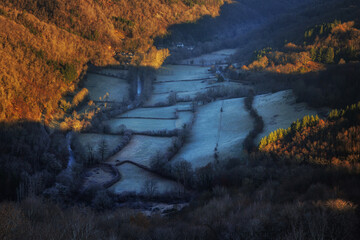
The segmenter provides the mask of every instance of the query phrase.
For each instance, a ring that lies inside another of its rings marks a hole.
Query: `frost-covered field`
[[[184,112],[178,112],[178,114],[179,118],[175,121],[175,126],[178,130],[179,129],[183,128],[184,124],[188,125],[189,124],[192,122],[193,117],[193,113],[188,111]]]
[[[298,119],[302,119],[305,115],[314,115],[319,114],[322,110],[309,108],[306,103],[296,103],[296,99],[291,89],[286,91],[282,91],[272,94],[259,95],[255,97],[253,107],[258,110],[259,115],[263,117],[264,123],[264,131],[260,134],[258,136],[256,140],[258,144],[262,137],[266,136],[273,131],[280,128],[288,128],[292,123]]]
[[[89,90],[89,95],[91,100],[96,101],[100,101],[100,97],[103,101],[103,97],[109,92],[109,101],[121,102],[125,99],[128,99],[129,95],[129,85],[127,81],[119,78],[106,76],[98,74],[89,73],[85,82],[83,86]]]
[[[176,124],[176,120],[168,119],[145,119],[131,118],[127,118],[125,119],[112,119],[104,122],[104,124],[108,125],[111,133],[114,134],[119,134],[124,129],[123,126],[125,126],[127,130],[128,129],[138,133],[149,131],[159,131],[166,130],[171,131],[176,129],[175,122]]]
[[[115,150],[122,141],[123,140],[123,136],[111,135],[102,134],[82,133],[83,134],[78,134],[76,137],[78,138],[78,142],[81,146],[81,148],[85,151],[86,155],[90,146],[93,150],[95,154],[98,154],[99,146],[101,145],[102,141],[105,141],[106,145],[105,159],[106,158],[108,158],[111,153]]]
[[[155,106],[158,104],[167,104],[170,93],[169,91],[169,93],[153,94],[151,98],[146,104],[145,106]],[[177,99],[181,100],[182,101],[187,101],[187,102],[191,101],[195,98],[198,93],[202,93],[206,91],[208,89],[206,88],[202,88],[204,89],[200,89],[197,91],[193,91],[177,92]]]
[[[240,98],[238,99],[230,99],[224,101],[222,117],[221,129],[220,133],[218,150],[220,159],[238,158],[242,153],[242,144],[244,140],[248,134],[253,128],[253,120],[249,114],[246,110],[244,106],[244,98]]]
[[[113,68],[104,68],[106,69],[101,69],[99,72],[99,73],[113,75],[117,76],[126,77],[128,73],[128,70],[124,70]]]
[[[191,66],[177,65],[166,65],[164,66],[158,70],[157,74],[157,78],[156,82],[181,81],[184,80],[194,80],[198,79],[211,78],[212,74],[208,71],[208,67]]]
[[[189,64],[202,65],[207,66],[221,63],[220,64],[228,63],[229,59],[236,51],[236,49],[225,49],[223,50],[222,50],[203,55],[199,57],[188,59],[181,61],[182,64]]]
[[[131,164],[126,163],[118,167],[119,171],[120,171],[122,176],[121,180],[112,186],[110,190],[117,194],[128,192],[132,192],[139,193],[143,192],[145,183],[149,181],[153,181],[156,183],[157,193],[164,193],[174,191],[178,191],[180,186],[174,181],[168,180],[160,177],[154,174],[142,169]]]
[[[121,151],[110,158],[107,162],[115,164],[122,161],[129,160],[150,167],[150,160],[158,153],[156,152],[162,153],[166,151],[168,147],[172,146],[172,138],[168,137],[158,137],[146,136],[134,135],[131,140],[129,144]]]
[[[175,162],[183,159],[192,163],[193,168],[205,166],[210,162],[214,161],[215,148],[217,147],[220,160],[225,158],[238,157],[240,156],[242,149],[242,142],[252,128],[252,120],[249,114],[244,107],[244,98],[239,98],[237,99],[225,100],[217,101],[201,107],[198,110],[195,123],[192,129],[191,135],[188,141],[173,160]]]
[[[115,136],[125,128],[132,130],[135,134],[128,145],[119,152],[107,159],[107,163],[114,165],[123,161],[131,161],[149,167],[150,161],[158,152],[163,153],[173,145],[173,137],[157,137],[140,135],[136,134],[179,129],[193,121],[194,117],[191,100],[195,98],[197,94],[206,92],[209,88],[218,88],[222,87],[239,88],[242,84],[230,82],[218,82],[215,76],[209,72],[207,67],[180,65],[169,65],[161,68],[158,72],[157,79],[154,83],[152,98],[144,106],[106,120],[103,124],[109,126],[109,131],[114,135],[81,134],[81,140],[84,146],[90,145],[99,145],[104,135],[109,149],[113,149],[117,146],[116,142],[121,141],[121,136]],[[252,120],[244,107],[244,98],[221,100],[202,106],[197,109],[195,121],[188,140],[173,160],[174,162],[184,159],[192,163],[193,168],[204,166],[215,159],[215,147],[220,160],[240,156],[242,151],[242,142],[252,128]],[[132,192],[139,193],[143,192],[145,183],[151,181],[157,182],[158,194],[170,191],[178,191],[180,186],[175,182],[158,176],[130,163],[125,163],[117,167],[121,174],[121,180],[110,188],[115,193],[121,193]],[[110,101],[121,101],[128,96],[129,85],[126,81],[118,78],[104,76],[97,74],[89,74],[86,86],[89,90],[91,98],[97,101],[108,92],[110,93]],[[88,176],[84,184],[91,184],[95,182],[104,183],[111,179],[111,173],[99,168],[95,168],[88,171]],[[222,61],[233,53],[233,50],[224,50],[203,57],[210,57],[209,62]],[[156,104],[168,102],[168,96],[176,91],[178,99],[189,101],[178,103],[172,106],[164,107],[155,107]],[[123,72],[112,69],[104,69],[102,73],[120,76]]]
[[[181,103],[176,105],[168,107],[143,108],[139,108],[120,115],[115,118],[105,121],[104,124],[108,125],[111,133],[116,134],[121,132],[124,127],[138,133],[153,131],[159,131],[166,130],[170,131],[181,128],[185,124],[189,123],[192,118],[192,114],[190,110],[191,105],[187,103]],[[178,111],[188,111],[190,112],[177,112]]]
[[[177,93],[177,97],[180,99],[188,99],[190,100],[194,98],[198,92],[202,92],[206,91],[210,87],[215,86],[216,80],[213,74],[209,72],[207,67],[191,66],[168,65],[159,70],[158,73],[157,79],[154,83],[154,89],[152,97],[147,104],[148,106],[152,106],[158,103],[167,103],[169,95],[173,92]]]
[[[210,80],[212,84],[205,83],[199,88],[190,89],[187,91],[180,90],[179,92],[173,91],[177,93],[177,98],[182,101],[191,101],[200,93],[204,93],[210,89],[211,88],[220,88],[222,87],[235,89],[244,88],[248,89],[248,87],[244,86],[240,83],[228,82],[214,83],[214,81]],[[168,92],[153,94],[151,98],[145,105],[146,106],[154,106],[159,103],[168,103],[168,98],[171,93],[171,91],[169,92]],[[178,88],[182,89],[181,85],[182,83],[181,82],[177,82]]]
[[[100,167],[96,167],[88,170],[85,174],[86,176],[84,180],[83,186],[85,189],[89,187],[97,186],[101,186],[110,181],[114,178],[114,176],[110,170],[111,169],[108,169]]]
[[[204,80],[201,80],[197,81],[180,81],[172,82],[158,83],[154,84],[154,94],[160,94],[174,92],[179,92],[177,93],[184,92],[188,92],[199,91],[206,88],[207,87],[211,86],[211,82],[210,84],[209,81]],[[212,82],[213,83],[217,82],[215,78]]]
[[[138,118],[136,117],[143,118],[157,118],[172,119],[176,117],[176,107],[172,106],[168,107],[148,108],[138,108],[120,115],[116,116],[116,118]]]
[[[166,93],[162,94],[153,94],[150,99],[146,102],[145,106],[154,106],[159,103],[168,103],[168,101],[169,93]]]
[[[151,98],[146,104],[146,106],[153,106],[160,103],[168,103],[168,98],[171,93],[176,93],[179,100],[183,100],[190,101],[194,99],[198,93],[203,93],[212,88],[225,87],[238,88],[242,86],[240,83],[228,82],[217,82],[215,75],[210,73],[208,67],[193,66],[179,65],[167,65],[158,71],[157,79],[154,83],[154,90]]]
[[[175,105],[166,107],[143,108],[138,108],[125,113],[117,116],[115,117],[120,118],[134,118],[138,117],[145,118],[164,118],[171,119],[176,118],[176,113],[179,109],[180,111],[185,110],[191,110],[191,104],[189,103],[180,103]]]

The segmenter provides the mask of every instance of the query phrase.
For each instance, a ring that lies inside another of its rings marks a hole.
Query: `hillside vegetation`
[[[360,30],[354,27],[355,23],[353,21],[343,23],[335,20],[334,22],[315,26],[306,31],[304,35],[304,44],[298,45],[291,43],[287,43],[282,50],[274,50],[270,48],[263,49],[255,52],[255,60],[247,66],[243,66],[242,70],[265,71],[287,74],[294,73],[305,73],[315,71],[324,70],[325,68],[324,64],[338,63],[343,64],[347,62],[359,60],[360,58]]]
[[[301,1],[293,0],[275,0],[271,1],[257,0],[236,0],[229,4],[224,4],[221,8],[221,12],[220,16],[213,18],[209,16],[205,16],[195,23],[176,24],[168,29],[170,33],[161,38],[157,38],[155,42],[156,46],[173,46],[171,49],[171,54],[166,61],[170,63],[178,62],[181,59],[186,59],[226,48],[237,48],[243,44],[239,45],[239,38],[243,37],[250,32],[262,27],[278,18],[290,11],[297,11],[295,9],[304,7],[317,0],[305,0]],[[191,46],[189,50],[181,48],[179,49],[174,47],[178,43],[184,43],[185,46]]]
[[[214,16],[218,14],[219,6],[223,4],[223,0],[180,1],[150,0],[137,1],[123,0],[116,1],[104,0],[77,1],[59,0],[46,1],[42,0],[24,0],[20,1],[2,0],[0,4],[0,69],[0,120],[11,120],[24,119],[38,121],[42,119],[49,120],[59,111],[58,102],[64,93],[73,91],[76,87],[76,81],[89,62],[99,66],[123,63],[137,65],[159,67],[168,54],[166,49],[158,50],[152,46],[154,37],[165,34],[169,25],[186,21],[194,21],[204,14]],[[124,53],[134,53],[132,57]]]
[[[276,44],[270,44],[266,47],[252,52],[252,58],[249,54],[248,60],[242,60],[238,59],[238,63],[248,63],[245,65],[239,64],[237,70],[233,65],[228,68],[229,78],[240,81],[244,80],[254,82],[258,92],[266,92],[269,88],[273,90],[279,90],[293,88],[298,101],[307,103],[313,107],[319,107],[342,108],[352,104],[360,100],[358,93],[360,89],[359,75],[360,53],[360,31],[358,25],[358,20],[354,21],[347,21],[333,20],[326,23],[318,24],[313,24],[304,31],[298,29],[298,32],[282,36],[277,33],[273,42],[288,42],[280,47]],[[290,43],[286,40],[295,36],[299,37]],[[353,9],[359,11],[359,5]]]
[[[360,147],[360,102],[349,106],[345,109],[338,110],[336,109],[330,112],[329,117],[325,120],[321,120],[316,116],[307,116],[299,122],[299,120],[293,123],[290,128],[277,130],[261,140],[259,148],[262,152],[270,153],[275,158],[298,163],[303,163],[330,166],[337,166],[354,167],[359,171]]]

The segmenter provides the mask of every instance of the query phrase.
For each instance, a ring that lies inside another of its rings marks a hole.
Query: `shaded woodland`
[[[320,120],[317,116],[307,116],[300,121],[294,122],[289,129],[283,130],[279,130],[262,139],[259,147],[261,151],[271,154],[271,156],[284,161],[294,161],[301,164],[304,163],[318,165],[337,167],[343,166],[359,171],[360,149],[360,102],[343,109],[335,109],[330,112],[328,119],[324,120]]]
[[[310,106],[317,107],[341,108],[354,103],[360,100],[358,93],[360,89],[359,82],[360,38],[359,31],[355,22],[351,21],[342,23],[339,19],[332,22],[316,25],[308,28],[302,35],[298,32],[298,39],[295,43],[289,42],[281,47],[274,48],[272,46],[257,50],[253,52],[250,58],[249,64],[236,68],[232,65],[227,68],[227,75],[234,80],[248,82],[254,84],[257,93],[265,92],[269,90],[292,88],[297,96],[298,101],[303,102],[307,102]]]
[[[255,52],[255,59],[251,64],[242,66],[242,70],[265,71],[285,74],[296,73],[304,73],[320,71],[325,69],[324,64],[329,64],[336,63],[343,64],[350,62],[359,61],[360,57],[359,53],[360,47],[360,31],[354,27],[355,22],[350,22],[342,23],[336,20],[334,22],[320,25],[310,29],[305,32],[304,43],[300,45],[297,45],[293,43],[287,43],[284,47],[283,51],[277,51],[270,48],[266,48]]]
[[[0,129],[1,133],[0,138],[0,177],[1,181],[0,192],[0,197],[1,201],[6,200],[18,200],[20,201],[30,195],[39,195],[47,188],[53,185],[56,177],[67,165],[68,159],[68,155],[65,136],[61,133],[49,134],[44,126],[35,122],[26,122],[10,123],[0,122]]]
[[[190,22],[186,24],[178,24],[174,25],[169,28],[169,34],[155,39],[155,45],[161,47],[173,47],[171,50],[171,55],[167,58],[166,62],[176,62],[180,59],[188,58],[200,55],[204,53],[215,51],[226,48],[239,48],[239,39],[251,32],[255,31],[270,22],[271,22],[290,11],[298,11],[297,8],[309,5],[311,1],[277,0],[269,2],[269,1],[258,0],[254,1],[236,0],[230,4],[226,4],[221,7],[221,12],[220,16],[213,18],[206,16],[195,22]],[[185,48],[177,49],[174,46],[179,43],[185,44]],[[190,47],[191,50],[185,50]]]

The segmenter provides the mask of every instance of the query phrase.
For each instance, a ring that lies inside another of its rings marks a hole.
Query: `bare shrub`
[[[168,159],[160,152],[158,150],[154,156],[150,161],[150,166],[153,171],[158,172],[162,172],[166,171],[168,162]]]
[[[227,189],[225,187],[219,186],[215,186],[213,189],[213,193],[215,197],[223,197],[227,195],[228,193]]]
[[[98,191],[95,196],[93,200],[92,201],[92,205],[95,209],[100,210],[108,209],[112,208],[114,203],[113,200],[109,194],[107,190],[101,190],[103,191]]]
[[[168,97],[167,99],[170,106],[171,105],[175,105],[177,102],[177,93],[175,92],[171,92]]]
[[[152,197],[156,194],[158,189],[157,184],[157,182],[153,180],[149,180],[144,183],[142,191],[143,191],[143,192],[146,196],[151,198]]]
[[[45,166],[46,164],[46,169],[50,172],[57,172],[61,171],[62,167],[62,165],[61,161],[57,158],[56,158],[55,154],[49,153],[44,153],[41,159],[42,162]]]
[[[178,182],[181,182],[184,186],[184,192],[186,187],[190,187],[190,185],[193,181],[193,171],[191,163],[185,160],[179,160],[181,161],[177,161],[172,167],[172,175],[176,178]]]
[[[213,187],[215,175],[215,173],[211,163],[206,166],[201,168],[196,169],[195,174],[195,180],[196,188],[200,190],[209,190]]]
[[[21,239],[21,238],[25,233],[27,229],[27,227],[26,229],[27,223],[24,218],[22,211],[17,207],[15,203],[7,202],[3,202],[0,206],[0,239]]]
[[[220,87],[214,87],[207,90],[206,92],[202,93],[197,93],[195,98],[194,100],[203,104],[205,104],[214,101],[219,98],[227,98],[225,99],[232,98],[236,98],[243,97],[247,96],[248,92],[249,91],[242,89],[244,88],[238,88],[222,86]]]
[[[108,151],[108,145],[105,139],[102,139],[99,144],[98,147],[98,152],[101,158],[101,162],[103,162]]]

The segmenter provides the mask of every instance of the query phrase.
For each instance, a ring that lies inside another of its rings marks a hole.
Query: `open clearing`
[[[169,93],[165,93],[163,94],[153,94],[150,99],[146,102],[145,106],[156,106],[156,104],[163,103],[168,103],[168,101]]]
[[[218,148],[219,156],[220,160],[225,159],[234,158],[238,158],[242,153],[242,144],[246,137],[253,128],[253,120],[249,114],[246,110],[244,106],[244,97],[239,99],[230,99],[224,101],[222,117]]]
[[[167,103],[169,95],[174,92],[177,93],[177,97],[180,99],[188,99],[188,102],[195,97],[198,92],[204,92],[210,87],[215,86],[216,80],[213,74],[209,72],[207,67],[192,66],[174,65],[167,65],[158,71],[157,79],[154,83],[154,89],[152,97],[146,105],[149,106],[153,106],[160,103]]]
[[[178,118],[175,113],[179,110],[182,111],[186,111],[190,110],[190,105],[186,104],[180,104],[169,107],[145,108],[141,108],[130,111],[124,114],[120,115],[116,118],[105,121],[104,123],[109,126],[111,134],[117,134],[121,132],[124,127],[138,133],[153,131],[160,131],[165,130],[170,131],[181,128],[185,124],[189,123],[192,118],[192,113],[189,111],[188,113],[184,112],[177,112]]]
[[[83,86],[89,90],[89,95],[91,100],[96,101],[102,101],[105,95],[109,93],[108,101],[122,102],[125,99],[129,99],[129,85],[127,81],[123,79],[101,75],[99,74],[89,73],[85,82]]]
[[[184,125],[190,124],[193,118],[193,113],[188,111],[184,112],[178,112],[178,114],[179,118],[175,121],[175,126],[178,130],[179,129],[183,128]]]
[[[220,159],[235,157],[239,157],[242,150],[242,143],[245,138],[253,126],[252,120],[249,114],[244,107],[244,98],[239,98],[235,99],[217,101],[201,107],[198,110],[195,123],[188,141],[173,160],[175,162],[183,159],[192,163],[192,166],[195,168],[204,166],[215,160],[214,154],[216,145],[218,150],[219,158]]]
[[[95,155],[99,155],[98,150],[100,145],[102,141],[106,141],[107,150],[105,153],[105,158],[111,157],[110,156],[110,154],[115,151],[118,146],[122,141],[123,140],[123,136],[116,135],[96,134],[88,133],[84,133],[82,134],[78,134],[76,137],[78,138],[78,142],[81,146],[82,149],[84,149],[86,155],[88,152],[88,146],[92,147],[92,148],[95,153]]]
[[[120,115],[116,116],[116,118],[155,118],[174,119],[176,116],[176,108],[172,106],[171,107],[147,108],[138,108]]]
[[[208,67],[193,66],[177,65],[167,65],[158,71],[157,79],[154,83],[154,90],[151,98],[146,104],[146,106],[154,106],[160,103],[168,103],[168,98],[171,93],[176,93],[178,98],[179,99],[187,101],[190,101],[194,99],[198,93],[203,93],[212,88],[226,87],[235,88],[239,88],[243,85],[239,83],[229,82],[218,82],[214,74],[212,74],[208,71]]]
[[[191,65],[191,64],[208,66],[216,64],[223,64],[228,63],[229,59],[236,51],[236,49],[225,49],[223,50],[222,50],[203,55],[199,57],[192,58],[181,61],[182,64],[187,64]]]
[[[97,186],[101,186],[107,183],[113,179],[114,177],[114,175],[111,170],[106,168],[100,167],[94,167],[96,168],[92,168],[87,171],[86,170],[83,187],[86,189],[87,188]]]
[[[158,137],[141,135],[165,130],[170,131],[183,128],[184,124],[190,124],[194,118],[191,102],[199,93],[203,93],[212,88],[228,88],[232,89],[241,88],[243,84],[231,82],[217,82],[215,75],[209,72],[207,67],[180,65],[167,65],[158,70],[157,80],[154,82],[152,98],[141,108],[135,109],[106,120],[103,124],[109,126],[110,134],[119,134],[125,128],[132,130],[135,134],[128,145],[119,152],[108,158],[107,163],[114,165],[120,162],[129,161],[148,167],[150,166],[150,160],[158,153],[164,153],[173,143],[173,137]],[[198,108],[195,122],[188,140],[172,161],[177,161],[184,159],[192,163],[193,168],[202,167],[215,160],[215,151],[219,160],[240,156],[242,151],[242,143],[253,126],[252,120],[244,107],[244,98],[227,100],[220,100]],[[178,191],[181,186],[175,182],[159,176],[146,170],[127,162],[117,167],[122,176],[121,180],[109,188],[115,193],[124,193],[128,192],[137,193],[143,192],[145,183],[149,181],[157,182],[158,194],[170,191]],[[100,73],[105,74],[89,74],[88,79],[85,84],[89,90],[91,99],[98,101],[109,91],[110,96],[109,101],[121,101],[129,95],[129,84],[118,77],[125,73],[114,69],[104,69]],[[85,185],[90,185],[98,182],[103,184],[111,180],[112,174],[101,168],[88,169]],[[100,134],[81,134],[81,141],[84,146],[91,145],[98,146],[104,135]],[[223,60],[232,54],[234,50],[224,50],[209,55],[214,63]],[[121,141],[121,136],[111,135],[105,135],[109,150],[117,148],[116,142]],[[158,103],[167,103],[169,95],[175,92],[179,101],[183,101],[172,106],[156,107]],[[111,77],[105,75],[118,76]]]
[[[168,147],[172,146],[172,138],[168,137],[156,137],[148,136],[134,135],[131,140],[129,144],[121,151],[110,158],[107,162],[113,164],[124,161],[129,160],[133,162],[141,164],[150,167],[150,160],[159,152],[161,153],[166,151]]]
[[[113,68],[104,68],[106,69],[102,69],[98,72],[101,74],[109,75],[113,75],[121,78],[125,78],[127,75],[128,74],[128,70],[125,70]]]
[[[164,130],[171,131],[176,129],[176,120],[168,119],[146,119],[130,118],[127,118],[123,119],[113,119],[103,122],[107,125],[108,125],[112,134],[119,134],[122,130],[124,125],[127,129],[131,130],[136,133],[148,132],[149,131],[160,131]]]
[[[191,109],[191,104],[187,103],[180,103],[175,105],[166,107],[143,108],[138,108],[125,113],[120,115],[116,116],[116,118],[135,118],[139,117],[144,118],[159,118],[172,119],[176,118],[176,112],[178,111],[182,111],[186,110],[190,111]]]
[[[276,130],[280,128],[286,128],[290,127],[291,123],[297,120],[302,118],[307,115],[315,115],[320,113],[324,111],[324,109],[315,109],[308,107],[306,103],[296,103],[296,99],[291,89],[271,94],[259,95],[255,97],[253,107],[258,111],[259,115],[263,117],[264,123],[264,131],[257,136],[256,142],[260,143],[261,138]]]
[[[189,80],[196,80],[208,78],[212,78],[214,76],[207,70],[210,68],[206,67],[193,66],[175,65],[166,65],[164,66],[158,70],[157,74],[157,78],[155,82],[161,82]]]
[[[186,88],[182,86],[182,82],[171,83],[177,85],[178,91],[174,91],[167,89],[166,83],[162,83],[158,89],[162,88],[163,93],[154,93],[149,101],[144,105],[148,107],[152,106],[156,106],[156,104],[163,103],[168,103],[168,99],[169,95],[173,92],[177,92],[177,98],[181,101],[191,102],[199,93],[204,93],[212,88],[216,89],[217,88],[228,88],[233,90],[236,89],[244,89],[244,88],[248,89],[249,88],[240,83],[230,82],[214,82],[214,80],[209,80],[209,82],[205,81],[206,82],[201,83],[193,88],[189,87],[189,85],[185,84]],[[154,84],[155,88],[158,85]]]
[[[154,86],[154,94],[160,94],[174,92],[178,92],[176,93],[183,92],[190,92],[199,91],[208,87],[211,86],[209,82],[205,80],[200,80],[198,81],[179,81],[175,82],[157,83]],[[211,82],[215,83],[217,79],[215,79]]]
[[[157,193],[164,193],[173,191],[177,191],[181,186],[174,181],[169,180],[160,177],[154,174],[142,169],[131,164],[127,163],[117,167],[121,173],[122,177],[120,181],[113,185],[110,189],[112,191],[116,194],[120,194],[128,192],[139,193],[143,192],[144,184],[149,181],[155,181],[157,189]]]

